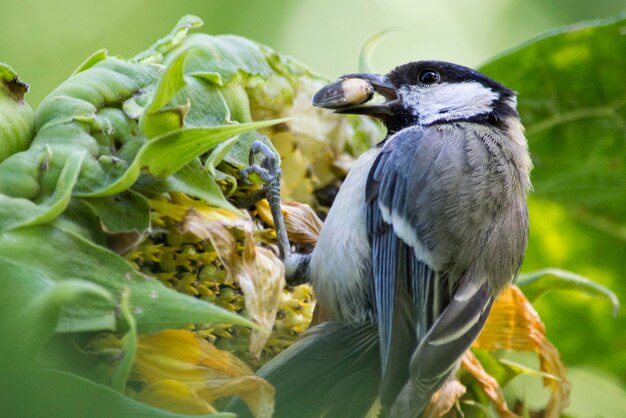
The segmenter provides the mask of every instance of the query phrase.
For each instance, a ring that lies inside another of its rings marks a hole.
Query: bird
[[[373,324],[378,336],[380,380],[377,395],[382,408],[381,417],[419,417],[437,390],[455,374],[462,356],[479,334],[499,293],[513,281],[520,270],[527,244],[529,225],[527,204],[532,164],[517,107],[516,92],[472,68],[442,61],[424,60],[400,65],[383,75],[366,73],[346,74],[314,95],[312,104],[342,114],[368,115],[380,120],[388,130],[384,138],[354,162],[326,217],[316,246],[310,254],[292,253],[281,219],[275,220],[288,284],[310,283],[327,320],[350,325]],[[273,209],[281,204],[276,191],[267,194]],[[262,144],[254,146],[251,155],[260,152],[269,157],[270,153]],[[260,170],[281,174],[266,160]],[[384,101],[371,99],[378,93]],[[272,213],[280,217],[279,208]]]

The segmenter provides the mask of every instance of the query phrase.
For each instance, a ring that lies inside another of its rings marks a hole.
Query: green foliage
[[[520,92],[519,109],[525,125],[534,163],[533,180],[535,197],[552,199],[561,204],[587,222],[600,222],[616,232],[626,224],[626,213],[623,208],[626,197],[624,182],[626,178],[626,166],[619,161],[624,155],[624,122],[626,118],[626,89],[623,72],[626,65],[626,44],[623,33],[624,20],[618,20],[568,28],[547,35],[484,66],[482,71],[508,86]]]
[[[0,211],[2,218],[0,221],[0,231],[10,230],[16,228],[40,224],[50,222],[61,214],[66,208],[70,201],[72,192],[77,181],[79,172],[81,168],[84,158],[84,153],[78,152],[70,155],[60,173],[56,182],[56,188],[52,194],[38,204],[30,200],[19,197],[12,197],[4,194],[0,194],[0,203],[1,201]],[[9,176],[19,179],[21,172],[10,172],[5,178]],[[7,165],[11,165],[11,160],[7,160]]]
[[[123,356],[111,378],[111,387],[122,392],[130,373],[138,334],[200,323],[222,322],[256,328],[249,320],[201,300],[183,295],[136,271],[127,261],[104,247],[104,235],[131,231],[142,233],[149,229],[149,204],[146,197],[157,191],[183,191],[221,207],[232,208],[198,158],[220,143],[248,131],[267,127],[285,120],[237,123],[231,120],[228,104],[218,89],[237,73],[268,76],[270,69],[260,49],[250,42],[233,37],[195,39],[194,44],[171,53],[174,58],[168,61],[168,52],[182,42],[189,27],[199,23],[187,16],[169,37],[159,42],[139,60],[131,61],[110,57],[103,51],[96,52],[42,102],[34,119],[29,107],[21,100],[25,88],[8,67],[1,67],[0,106],[4,106],[0,126],[2,132],[0,174],[0,279],[2,294],[0,325],[3,336],[0,364],[13,381],[15,387],[2,393],[3,404],[24,385],[30,385],[32,377],[41,373],[35,362],[55,334],[72,338],[70,333],[115,330],[126,333],[122,340]],[[183,66],[192,53],[213,48],[218,42],[220,55],[201,59],[220,59],[215,80],[208,83],[209,71],[199,71],[200,59]],[[54,374],[48,378],[50,384],[60,379],[98,397],[109,397],[107,390],[68,375]],[[112,397],[115,405],[146,412],[154,409]],[[14,407],[37,410],[53,405],[18,403]],[[61,394],[66,386],[52,386],[51,392]],[[174,125],[166,115],[178,112]],[[181,109],[176,100],[185,100],[187,108]]]
[[[584,368],[570,368],[569,375],[573,389],[571,406],[569,410],[572,416],[578,416],[582,417],[593,416],[599,416],[615,418],[626,418],[626,391],[615,378],[605,373]]]
[[[122,344],[121,348],[123,353],[123,357],[117,366],[113,374],[111,381],[111,387],[121,393],[123,393],[128,379],[131,373],[133,363],[135,356],[137,344],[137,325],[133,314],[130,307],[130,290],[126,287],[122,292],[120,299],[120,312],[129,330],[122,339]]]
[[[517,285],[523,290],[528,299],[532,301],[547,292],[555,290],[574,290],[594,296],[598,296],[603,297],[609,300],[613,306],[614,317],[617,313],[620,305],[617,295],[609,289],[583,276],[570,272],[558,269],[546,269],[520,275],[517,281]]]
[[[105,418],[126,416],[131,417],[180,418],[189,417],[189,415],[172,413],[139,402],[104,385],[98,384],[74,374],[53,370],[34,370],[26,368],[20,371],[19,379],[11,375],[3,375],[13,379],[9,382],[5,379],[0,385],[11,384],[11,388],[0,386],[4,390],[0,397],[0,404],[6,417],[13,417],[37,416],[60,417],[84,417]],[[225,413],[198,416],[206,418],[235,418],[236,415]],[[14,397],[8,399],[9,394]]]
[[[0,309],[0,318],[10,318],[12,314],[19,312],[32,300],[42,296],[58,283],[77,278],[97,284],[112,294],[117,302],[126,288],[130,293],[130,301],[139,330],[144,333],[181,326],[191,322],[215,322],[238,323],[245,326],[253,326],[248,320],[196,299],[188,297],[163,286],[158,281],[152,280],[134,270],[131,265],[118,255],[81,237],[59,225],[55,224],[20,228],[0,235],[0,265],[3,295],[7,299]],[[86,298],[78,302],[65,304],[55,329],[62,332],[109,330],[116,329],[115,301]]]
[[[187,35],[189,29],[202,24],[196,16],[185,16],[168,36],[131,60],[110,56],[102,49],[89,56],[72,75],[44,99],[34,115],[22,98],[27,88],[7,66],[0,66],[0,136],[0,330],[4,338],[0,353],[0,370],[12,386],[0,391],[0,403],[23,415],[70,416],[88,409],[88,402],[60,403],[55,399],[77,389],[95,404],[110,403],[95,413],[112,416],[140,415],[175,416],[134,402],[101,384],[125,393],[139,339],[142,334],[197,324],[258,328],[251,320],[199,298],[187,296],[142,273],[110,248],[123,248],[124,239],[135,241],[150,230],[151,199],[170,192],[182,192],[219,208],[235,209],[220,190],[226,184],[231,194],[238,185],[231,174],[246,164],[251,142],[259,139],[272,143],[257,131],[292,120],[284,116],[302,84],[310,88],[320,81],[297,63],[249,40],[234,36]],[[108,376],[102,371],[104,363],[85,348],[90,335],[109,330],[122,337],[115,369]],[[369,141],[354,119],[351,126],[335,129],[333,135],[356,134],[352,145],[364,148]],[[51,394],[33,403],[22,397],[26,387],[37,388],[41,385]],[[252,116],[251,103],[263,102],[262,117]],[[50,373],[43,368],[75,373]]]
[[[626,64],[626,38],[624,34],[624,20],[623,16],[610,20],[590,22],[552,31],[485,65],[481,70],[519,93],[519,111],[527,130],[529,146],[535,167],[532,173],[534,191],[530,200],[531,234],[523,271],[539,270],[549,266],[571,271],[600,283],[622,297],[626,296],[625,268],[626,240],[626,159],[624,125],[626,118],[626,84],[623,77]],[[537,300],[536,306],[547,326],[548,336],[554,341],[568,364],[585,364],[600,367],[626,381],[626,352],[622,349],[626,343],[626,313],[622,310],[612,321],[610,305],[596,303],[586,295],[569,291],[551,294]]]

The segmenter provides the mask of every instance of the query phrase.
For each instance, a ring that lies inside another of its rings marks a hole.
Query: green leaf
[[[72,77],[73,76],[90,68],[99,62],[105,60],[108,56],[108,51],[105,49],[99,49],[82,62],[76,70],[72,73]]]
[[[46,223],[59,216],[66,208],[71,198],[73,189],[77,181],[82,165],[84,158],[84,152],[75,152],[67,159],[59,177],[57,181],[56,188],[53,194],[41,203],[37,204],[29,200],[21,198],[15,198],[0,194],[0,231],[22,227]]]
[[[519,363],[512,361],[508,359],[503,358],[499,360],[499,361],[517,375],[525,375],[542,378],[545,378],[553,380],[560,381],[561,379],[557,376],[538,370],[531,368]]]
[[[152,138],[169,132],[176,129],[182,128],[185,116],[190,106],[188,102],[186,108],[176,107],[168,111],[162,111],[162,108],[170,102],[177,92],[185,86],[184,71],[184,65],[189,49],[182,49],[169,63],[158,81],[157,86],[150,101],[145,109],[140,122],[141,129],[148,138]]]
[[[189,36],[165,58],[165,64],[176,58],[177,49],[192,49],[187,58],[185,73],[206,79],[223,86],[239,73],[243,73],[247,75],[256,75],[266,78],[270,75],[271,69],[267,62],[263,53],[257,44],[247,39],[232,35],[212,36],[204,34],[194,34]]]
[[[135,159],[122,176],[106,187],[85,195],[91,197],[100,197],[119,193],[129,188],[138,178],[142,168],[146,168],[150,175],[164,177],[170,175],[180,169],[195,158],[211,149],[216,145],[234,136],[248,131],[270,126],[285,121],[282,119],[235,125],[216,126],[201,128],[192,128],[177,130],[153,139],[142,146]]]
[[[135,319],[130,310],[130,288],[124,288],[121,295],[120,308],[120,312],[128,327],[128,331],[122,339],[122,344],[123,356],[116,368],[113,374],[111,382],[111,387],[121,393],[124,393],[127,381],[130,375],[135,357],[137,345],[137,328]]]
[[[161,62],[164,54],[168,52],[178,45],[187,35],[189,29],[203,26],[203,21],[199,17],[191,15],[186,15],[181,18],[171,32],[166,36],[158,41],[149,49],[135,56],[131,61],[136,62],[148,63]]]
[[[94,198],[87,198],[81,199],[85,204],[93,210],[98,217],[105,231],[112,234],[117,233],[134,231],[142,233],[148,230],[150,226],[150,206],[148,200],[142,195],[131,190],[112,196]]]
[[[32,140],[34,124],[34,114],[30,106],[25,102],[24,97],[30,86],[20,80],[12,68],[0,62],[0,162],[12,155],[27,148]]]
[[[232,121],[230,118],[230,111],[223,95],[220,87],[201,79],[192,76],[186,75],[185,80],[186,85],[175,96],[166,109],[173,107],[183,108],[190,107],[184,117],[185,127],[190,128],[203,127],[219,125],[230,125]]]
[[[249,166],[249,156],[252,143],[259,141],[263,143],[274,152],[274,154],[279,158],[279,154],[276,150],[272,142],[265,136],[257,132],[251,132],[239,136],[237,140],[223,159],[225,161],[240,169]]]
[[[524,293],[530,300],[534,300],[546,292],[554,290],[576,290],[594,296],[599,296],[607,299],[612,303],[615,317],[619,309],[619,300],[616,294],[609,289],[585,277],[569,271],[551,268],[552,269],[545,269],[519,275],[517,283]]]
[[[102,301],[112,306],[113,295],[103,287],[88,281],[68,278],[62,282],[53,283],[41,278],[39,285],[41,292],[20,306],[15,306],[15,309],[6,309],[11,306],[10,300],[5,300],[0,312],[0,327],[3,337],[3,343],[0,348],[0,366],[7,365],[12,368],[24,361],[32,362],[35,357],[53,335],[62,310],[69,304],[77,300],[89,297]],[[29,291],[28,277],[29,271],[21,276],[19,270],[7,271],[0,264],[2,295],[8,298],[14,296],[17,291]]]
[[[47,126],[75,121],[88,121],[93,120],[97,111],[109,104],[119,104],[134,95],[141,89],[156,81],[160,70],[155,66],[135,64],[113,57],[109,57],[96,63],[91,67],[69,78],[46,97],[37,110],[35,126],[38,131]]]
[[[206,169],[212,176],[216,176],[216,167],[226,156],[239,139],[239,137],[235,137],[223,142],[215,147],[210,154],[206,159],[204,164]]]
[[[144,113],[142,120],[142,133],[148,138],[153,138],[178,129],[183,128],[185,119],[190,107],[190,103],[189,100],[186,104],[149,113]]]
[[[224,196],[213,178],[201,165],[196,159],[171,176],[165,179],[166,191],[175,191],[184,193],[201,199],[213,206],[227,209],[240,213]]]
[[[230,114],[230,120],[235,121],[240,123],[251,122],[253,119],[251,114],[250,105],[248,94],[241,80],[233,79],[225,86],[220,89],[226,103],[227,103]]]
[[[145,333],[184,326],[190,323],[213,323],[217,322],[255,327],[249,320],[201,300],[184,295],[166,287],[156,280],[138,272],[123,258],[72,233],[49,225],[16,229],[0,235],[0,268],[1,288],[6,299],[0,311],[0,318],[19,312],[32,300],[42,294],[52,285],[71,279],[79,279],[94,283],[106,289],[118,300],[124,288],[129,288],[131,308],[136,320],[138,332]],[[62,312],[56,330],[60,332],[92,331],[115,328],[115,308],[110,302],[104,303],[101,299],[85,298],[66,305]]]
[[[7,416],[22,417],[49,417],[53,418],[78,417],[104,418],[119,417],[189,418],[189,415],[175,413],[159,409],[136,401],[106,386],[95,383],[73,374],[51,370],[27,370],[21,374],[9,377],[11,381],[3,379],[0,383],[0,407]],[[200,416],[208,418],[236,418],[235,414],[220,413]]]
[[[626,84],[623,79],[626,66],[626,38],[623,33],[625,21],[621,15],[618,19],[589,22],[559,29],[533,40],[485,65],[481,70],[498,81],[519,92],[519,111],[525,127],[535,167],[532,176],[535,195],[553,200],[563,204],[582,221],[595,225],[626,240],[626,166],[624,162],[624,125],[626,121]]]
[[[57,180],[70,155],[82,151],[85,156],[76,189],[83,192],[99,189],[122,174],[145,140],[137,128],[135,121],[127,118],[119,107],[124,101],[155,81],[159,74],[157,66],[134,64],[110,57],[96,63],[91,67],[71,77],[54,90],[41,104],[35,116],[35,126],[37,133],[28,150],[14,154],[0,163],[0,193],[13,197],[21,197],[33,200],[46,198],[55,192]]]
[[[623,386],[618,380],[597,370],[576,367],[568,369],[568,378],[572,385],[572,390],[570,406],[566,409],[566,413],[571,416],[577,418],[590,417],[601,417],[622,418],[626,418],[626,391]]]
[[[153,113],[164,107],[185,84],[183,76],[184,74],[184,63],[189,49],[180,52],[171,60],[158,81],[156,89],[150,102],[146,109],[146,113]]]

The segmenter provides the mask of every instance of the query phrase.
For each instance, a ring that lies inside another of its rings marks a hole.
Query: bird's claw
[[[255,184],[250,180],[250,174],[256,174],[262,179],[264,183],[269,183],[267,182],[271,179],[271,175],[270,171],[257,164],[251,164],[251,165],[241,170],[240,169],[240,174],[242,182],[247,185]]]
[[[278,163],[276,155],[267,145],[260,141],[256,141],[252,143],[249,154],[249,165],[252,166],[255,164],[255,160],[257,155],[262,154],[264,158],[261,163],[261,166],[266,169],[270,170],[278,166]]]
[[[239,171],[242,179],[245,184],[251,184],[249,179],[251,174],[255,174],[259,176],[265,185],[263,188],[267,194],[279,192],[280,184],[281,171],[277,156],[267,145],[260,141],[256,141],[252,143],[249,155],[249,166]],[[261,154],[263,157],[259,164],[255,163],[256,157]]]
[[[240,176],[241,182],[245,185],[252,185],[255,183],[250,179],[253,174],[259,177],[264,184],[260,189],[253,191],[247,195],[239,198],[236,203],[238,207],[250,207],[260,200],[266,198],[271,205],[280,205],[280,183],[281,171],[277,157],[273,150],[260,141],[254,141],[251,146],[248,158],[250,165],[240,170]],[[259,163],[256,163],[257,156],[263,156]]]
[[[239,171],[242,181],[247,184],[251,184],[249,178],[251,174],[256,174],[261,178],[264,184],[262,188],[253,192],[249,195],[243,198],[238,202],[240,207],[248,207],[253,205],[259,200],[266,198],[270,207],[277,235],[278,244],[281,257],[283,259],[290,254],[290,248],[280,205],[280,185],[281,171],[278,158],[274,151],[262,142],[256,141],[252,143],[249,155],[249,166]],[[262,160],[257,164],[255,162],[257,155],[262,155]]]

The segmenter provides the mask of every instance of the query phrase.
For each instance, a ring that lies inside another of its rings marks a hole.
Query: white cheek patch
[[[419,124],[428,124],[439,121],[462,119],[470,118],[477,115],[491,112],[493,103],[499,99],[500,95],[481,83],[474,81],[460,83],[443,83],[430,86],[404,86],[399,89],[399,94],[406,108],[412,109],[413,114],[418,117]]]

